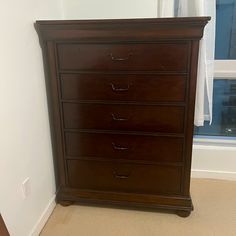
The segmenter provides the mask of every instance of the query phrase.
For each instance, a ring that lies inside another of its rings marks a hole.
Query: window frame
[[[236,80],[236,60],[215,60],[214,63],[214,80],[221,79],[229,79]],[[222,146],[235,147],[236,145],[236,139],[233,137],[224,136],[220,136],[194,135],[193,142],[194,145],[208,145],[206,146],[213,145]]]
[[[214,79],[228,79],[228,78],[232,79],[236,79],[236,60],[215,60],[214,63]]]

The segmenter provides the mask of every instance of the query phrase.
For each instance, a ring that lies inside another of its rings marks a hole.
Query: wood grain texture
[[[67,158],[82,159],[103,159],[114,160],[138,161],[160,163],[182,163],[183,159],[183,145],[184,139],[179,137],[164,137],[160,136],[140,135],[109,133],[73,132],[66,132],[65,136],[66,154]]]
[[[65,129],[91,129],[118,130],[141,131],[154,132],[177,133],[182,133],[184,124],[184,107],[160,106],[124,105],[96,104],[83,104],[67,103],[63,103],[64,125]]]
[[[71,74],[61,74],[61,81],[62,99],[67,100],[92,101],[94,100],[111,101],[123,101],[168,102],[185,102],[185,94],[187,79],[187,75],[176,74],[174,75],[170,74],[166,75],[146,74],[132,74],[101,74],[87,73]]]
[[[187,68],[188,48],[188,43],[158,43],[151,43],[145,44],[132,43],[126,44],[122,43],[118,44],[114,44],[103,43],[97,44],[93,43],[87,44],[58,44],[57,46],[59,62],[59,68],[63,70],[92,70],[90,71],[104,70],[108,71],[115,70],[126,70],[163,71],[169,71],[186,72]]]
[[[194,109],[199,41],[203,34],[204,27],[210,19],[209,17],[146,19],[118,20],[56,21],[39,21],[35,24],[43,50],[48,93],[54,150],[54,158],[57,183],[57,201],[62,203],[83,202],[106,204],[113,204],[131,207],[142,207],[171,210],[181,216],[188,216],[193,208],[189,191],[190,187],[190,178]]]
[[[9,232],[8,231],[4,221],[0,213],[0,235],[3,236],[10,236]]]
[[[150,42],[158,40],[181,40],[200,39],[202,36],[204,27],[210,19],[210,17],[185,17],[183,18],[180,17],[176,18],[164,18],[142,19],[97,20],[52,21],[36,21],[36,28],[40,35],[41,40],[49,41],[50,40],[59,41],[70,40],[79,40],[83,42],[93,42],[106,41],[110,42],[131,41],[141,41]]]
[[[196,92],[197,75],[198,61],[198,57],[199,41],[193,41],[192,44],[192,53],[190,61],[190,66],[191,68],[189,78],[188,90],[187,94],[188,100],[188,107],[185,119],[186,119],[185,134],[186,132],[185,154],[186,152],[185,159],[185,173],[183,177],[184,187],[184,193],[187,197],[189,195],[191,172],[192,150],[193,139],[194,123],[195,100]]]
[[[48,42],[44,50],[45,56],[45,62],[48,63],[48,74],[47,72],[48,80],[46,81],[47,87],[48,99],[50,114],[51,132],[54,156],[54,163],[56,178],[56,182],[58,190],[62,186],[66,186],[66,177],[65,164],[63,140],[63,134],[61,118],[61,112],[60,103],[59,99],[60,89],[58,85],[57,74],[57,70],[55,52],[55,46],[52,42]]]
[[[110,162],[106,162],[78,160],[67,160],[69,182],[69,186],[73,188],[112,192],[133,192],[145,194],[155,194],[159,193],[166,194],[180,194],[181,178],[181,168],[172,166],[158,166],[138,164],[133,164]],[[152,182],[155,181],[155,184]]]

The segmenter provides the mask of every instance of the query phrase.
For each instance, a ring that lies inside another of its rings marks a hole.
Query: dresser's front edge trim
[[[61,125],[60,114],[60,103],[58,95],[58,84],[56,64],[55,51],[55,44],[52,42],[48,42],[42,45],[44,59],[45,65],[44,63],[46,82],[46,86],[48,93],[47,93],[49,116],[50,120],[51,138],[55,170],[56,188],[58,192],[61,187],[66,185],[65,161],[64,159],[63,144],[62,135],[63,133]],[[52,66],[49,67],[46,62]]]
[[[195,17],[189,18],[186,17],[182,18],[179,17],[175,18],[164,18],[142,19],[99,20],[61,21],[36,21],[36,27],[44,40],[57,40],[66,39],[70,40],[81,39],[92,39],[97,41],[102,39],[117,40],[143,40],[166,39],[170,40],[185,39],[200,39],[203,34],[203,28],[211,18],[209,17]]]
[[[184,195],[189,195],[191,175],[192,152],[193,137],[194,125],[194,118],[196,90],[197,77],[198,63],[198,59],[199,41],[192,41],[192,53],[190,61],[191,65],[191,69],[190,70],[191,72],[189,76],[188,92],[187,97],[188,102],[187,105],[186,130],[185,135],[186,133],[185,145],[184,149],[185,155],[185,163],[183,180],[184,186]]]
[[[92,204],[99,204],[101,203],[106,205],[110,205],[114,206],[114,205],[126,207],[136,207],[150,209],[177,210],[181,210],[192,211],[193,207],[191,197],[179,196],[175,195],[171,196],[170,194],[166,195],[162,195],[160,194],[156,195],[146,194],[128,193],[114,192],[92,191],[88,190],[81,190],[70,188],[61,188],[58,194],[56,199],[58,203],[65,201],[69,201],[74,202]]]

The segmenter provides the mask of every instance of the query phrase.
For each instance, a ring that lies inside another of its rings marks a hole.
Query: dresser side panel
[[[55,50],[55,43],[51,41],[44,44],[43,48],[43,52],[45,65],[44,64],[46,81],[47,93],[49,112],[50,122],[51,136],[53,152],[54,165],[56,182],[56,187],[57,191],[61,186],[66,186],[66,176],[63,146],[63,138],[62,133],[63,135],[61,124],[62,126],[60,115],[60,110],[59,91],[57,75],[56,59]]]
[[[187,104],[187,118],[185,122],[186,122],[185,142],[185,159],[184,182],[184,195],[185,195],[189,196],[190,182],[191,176],[191,172],[192,150],[193,139],[194,123],[194,119],[195,103],[196,91],[197,77],[198,63],[199,45],[199,41],[192,41],[190,64],[190,69],[189,80],[187,98],[188,103]]]

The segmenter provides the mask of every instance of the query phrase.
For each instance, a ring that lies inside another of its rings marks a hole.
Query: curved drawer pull
[[[114,84],[112,83],[110,83],[111,86],[113,91],[118,92],[128,91],[131,85],[130,84],[125,88],[116,88]]]
[[[112,113],[111,115],[113,120],[116,121],[127,121],[128,119],[129,118],[124,118],[118,117]]]
[[[115,178],[122,179],[128,179],[130,175],[128,174],[129,175],[125,175],[117,174],[114,170],[113,174]]]
[[[112,145],[115,150],[126,151],[124,150],[129,150],[129,148],[127,147],[118,146],[114,143],[112,141]]]
[[[112,53],[110,53],[111,60],[114,61],[125,61],[129,59],[132,55],[132,53],[129,53],[127,57],[123,58],[120,58],[114,57]]]

